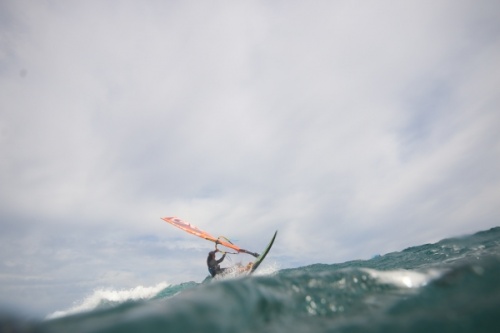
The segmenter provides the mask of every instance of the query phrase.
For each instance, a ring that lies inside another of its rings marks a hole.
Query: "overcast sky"
[[[247,250],[261,251],[276,229],[280,232],[268,261],[284,268],[361,259],[500,225],[500,6],[498,1],[190,1],[0,1],[0,302],[42,315],[68,307],[100,287],[118,288],[202,280],[207,275],[206,254],[214,245],[167,225],[160,216],[178,216],[217,236],[225,235]],[[232,259],[246,262],[252,258],[241,256]]]

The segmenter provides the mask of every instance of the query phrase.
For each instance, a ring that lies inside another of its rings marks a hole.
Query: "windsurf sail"
[[[223,237],[219,237],[217,238],[211,235],[207,232],[202,230],[188,222],[182,220],[182,219],[175,217],[163,217],[162,220],[175,226],[189,233],[210,241],[216,243],[216,247],[219,244],[225,247],[230,248],[240,253],[246,253],[251,255],[255,257],[259,257],[259,254],[241,248],[237,246],[230,242],[227,238]]]

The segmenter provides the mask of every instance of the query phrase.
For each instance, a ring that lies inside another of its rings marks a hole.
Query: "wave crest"
[[[169,284],[165,282],[161,282],[154,286],[149,287],[139,286],[133,288],[117,290],[111,289],[96,289],[91,295],[87,297],[80,303],[66,310],[58,311],[48,315],[45,319],[53,319],[75,314],[90,311],[100,307],[123,303],[127,301],[133,301],[149,299],[155,296],[160,292],[169,286]]]

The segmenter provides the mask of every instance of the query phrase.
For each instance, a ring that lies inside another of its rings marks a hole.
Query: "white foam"
[[[275,262],[269,263],[265,262],[267,263],[265,263],[258,267],[254,274],[255,275],[260,275],[258,276],[267,275],[271,275],[275,273],[280,270],[280,268],[279,264]]]
[[[47,316],[47,319],[52,319],[93,310],[104,301],[122,303],[131,300],[140,300],[152,298],[162,290],[169,286],[169,284],[165,282],[161,282],[155,286],[150,287],[138,286],[134,288],[118,290],[108,289],[98,289],[93,292],[93,294],[87,297],[79,304],[74,306],[67,310],[57,311]]]
[[[440,276],[443,273],[436,270],[430,270],[426,272],[419,272],[407,270],[377,271],[377,270],[364,268],[363,271],[367,272],[372,278],[377,279],[381,283],[387,284],[391,284],[403,288],[416,288],[424,286],[432,280]]]

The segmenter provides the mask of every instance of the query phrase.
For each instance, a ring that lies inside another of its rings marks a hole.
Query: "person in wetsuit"
[[[224,253],[222,257],[218,260],[215,259],[215,253],[220,251],[216,250],[212,251],[209,252],[207,259],[207,263],[208,269],[212,277],[214,277],[218,274],[222,273],[225,269],[226,268],[221,268],[219,264],[223,261],[226,255],[226,253]]]

